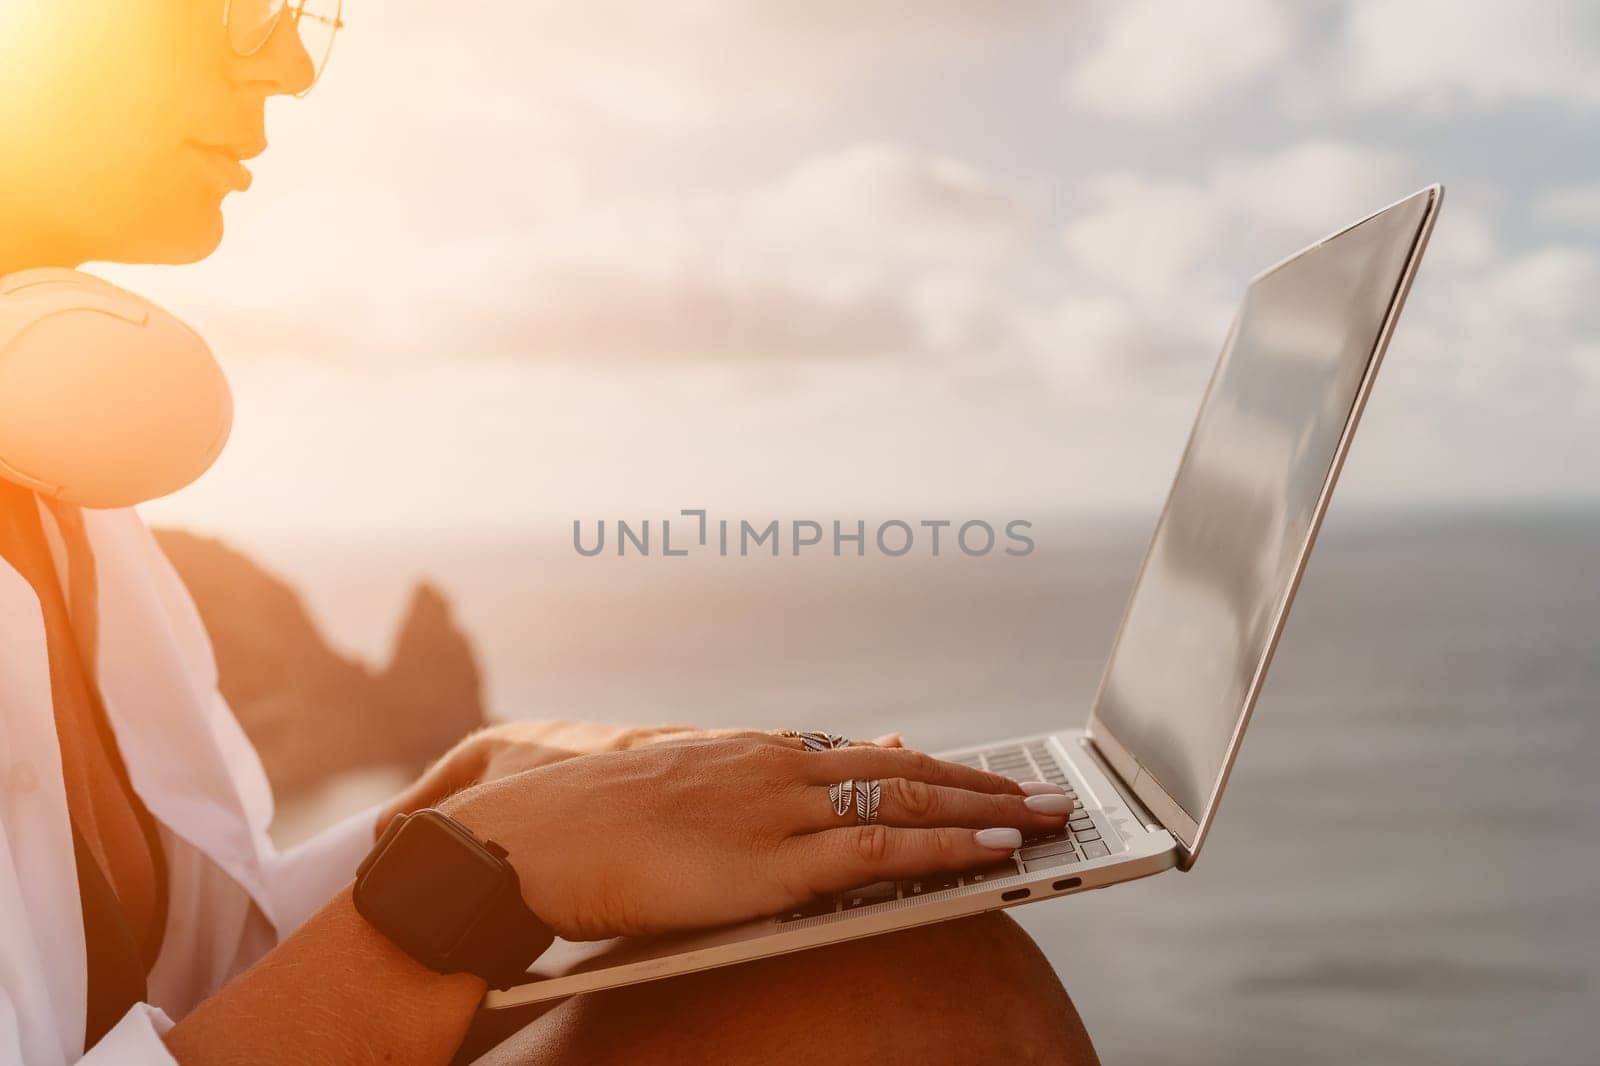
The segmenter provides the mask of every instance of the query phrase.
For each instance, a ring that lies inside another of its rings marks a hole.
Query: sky
[[[1339,489],[1344,505],[1376,509],[1600,503],[1600,7],[1576,2],[1110,3],[938,0],[593,2],[350,0],[326,78],[308,99],[273,102],[254,189],[227,202],[224,246],[198,266],[95,268],[176,311],[208,337],[234,384],[237,424],[225,456],[197,485],[143,508],[148,520],[226,534],[362,536],[399,531],[514,535],[695,507],[756,518],[1156,512],[1243,286],[1259,269],[1434,180],[1448,188],[1442,217]]]

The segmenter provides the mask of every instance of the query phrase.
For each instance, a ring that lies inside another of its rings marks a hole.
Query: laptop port
[[[1027,898],[1031,894],[1029,888],[1020,888],[1004,892],[1001,897],[1002,901],[1014,901]]]
[[[1082,883],[1082,879],[1078,877],[1070,877],[1053,882],[1051,888],[1056,891],[1063,891],[1069,889],[1080,887]]]

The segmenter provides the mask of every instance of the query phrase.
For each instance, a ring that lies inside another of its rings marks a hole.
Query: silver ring
[[[858,824],[864,826],[877,823],[881,796],[881,788],[880,781],[876,779],[854,781],[855,805]]]
[[[848,738],[835,734],[816,731],[802,731],[797,734],[802,741],[804,749],[811,752],[836,749],[849,746],[850,742]]]
[[[849,746],[851,741],[844,736],[821,731],[807,731],[779,730],[779,736],[801,739],[804,750],[810,752],[832,750]],[[851,780],[846,780],[829,785],[829,797],[835,815],[845,817],[853,806],[858,806],[857,786],[861,783]],[[877,805],[875,801],[871,807],[875,815]]]
[[[855,782],[851,780],[847,780],[829,785],[829,797],[835,814],[841,817],[846,816],[854,805]]]

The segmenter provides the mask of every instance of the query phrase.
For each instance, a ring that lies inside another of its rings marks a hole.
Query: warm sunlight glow
[[[1597,415],[1600,379],[1585,302],[1564,297],[1600,283],[1591,168],[1571,153],[1593,111],[1579,12],[1500,32],[1500,7],[1461,4],[1450,45],[1422,31],[1405,54],[1392,54],[1370,9],[1356,7],[1325,20],[1253,4],[1219,5],[1181,34],[1147,32],[1170,17],[1151,4],[1051,5],[842,5],[802,19],[780,3],[633,4],[625,26],[608,9],[546,0],[497,0],[452,10],[445,33],[433,4],[400,0],[363,7],[310,98],[271,102],[253,187],[223,200],[228,236],[198,267],[103,269],[196,325],[228,368],[241,406],[234,440],[211,475],[151,512],[202,524],[365,528],[398,515],[418,524],[527,529],[597,500],[610,509],[825,500],[839,505],[1048,500],[1067,508],[1138,508],[1160,499],[1171,455],[1245,279],[1283,254],[1431,180],[1462,174],[1485,191],[1459,195],[1440,234],[1345,492],[1368,505],[1593,495],[1593,464],[1524,462],[1470,428],[1491,420],[1528,449],[1592,455],[1576,428]],[[40,98],[35,75],[50,48],[132,63],[149,33],[133,15],[45,40],[42,0],[5,0],[0,106],[27,125]],[[1518,125],[1517,153],[1573,162],[1535,174],[1487,160],[1477,146],[1503,101],[1548,107],[1572,125]],[[72,92],[152,93],[159,69],[144,82],[106,72]],[[1240,45],[1212,62],[1177,43],[1201,36]],[[1285,111],[1287,98],[1338,119],[1308,130]],[[1421,69],[1435,72],[1426,118],[1408,106]],[[221,233],[214,207],[192,220],[197,249]],[[186,114],[213,141],[245,136]],[[1532,364],[1506,357],[1534,339],[1542,356]],[[131,12],[185,8],[165,3],[99,5]],[[1400,4],[1394,20],[1424,19],[1424,6]],[[289,514],[270,502],[286,492],[305,502]]]

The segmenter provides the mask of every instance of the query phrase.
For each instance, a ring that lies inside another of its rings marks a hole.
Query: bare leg
[[[1086,1029],[1050,966],[1028,936],[1006,916],[995,913],[567,1000],[528,1024],[479,1060],[482,1066],[636,1063],[752,1064],[823,1063],[829,1066],[990,1062],[1013,1064],[1098,1064]]]

